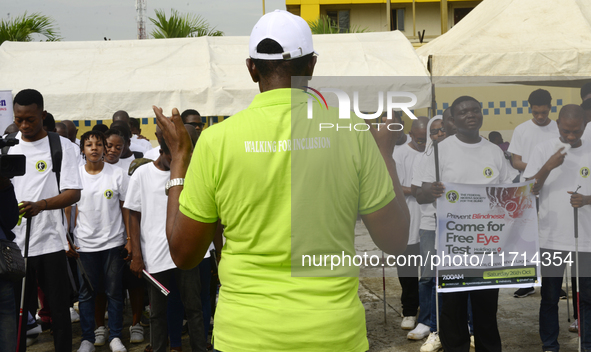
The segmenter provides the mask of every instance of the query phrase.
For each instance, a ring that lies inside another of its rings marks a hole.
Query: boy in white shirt
[[[588,322],[591,318],[591,283],[589,267],[591,263],[591,207],[587,206],[591,203],[591,185],[589,178],[591,163],[591,151],[587,141],[581,139],[585,129],[584,111],[580,106],[571,104],[561,108],[558,120],[560,136],[537,145],[524,172],[524,177],[537,179],[533,192],[539,192],[539,235],[542,282],[539,324],[539,329],[544,351],[558,351],[560,346],[558,342],[559,329],[558,302],[567,260],[574,263],[575,257],[574,221],[572,207],[579,207],[578,214],[580,265],[580,305],[582,346],[585,351],[591,349],[591,326]],[[544,265],[551,257],[553,265]],[[558,257],[562,258],[560,265],[556,265]],[[573,263],[573,277],[577,274]],[[573,193],[579,187],[577,194]]]
[[[455,100],[451,108],[451,119],[457,130],[455,135],[447,138],[439,144],[439,172],[441,181],[468,184],[496,184],[511,183],[512,179],[506,163],[502,150],[479,135],[483,120],[480,102],[472,97],[462,96]],[[470,338],[467,321],[468,293],[471,301],[473,315],[476,350],[501,351],[502,346],[497,324],[498,289],[481,289],[481,290],[447,293],[442,294],[442,308],[440,314],[440,339],[446,352],[465,351],[470,350]],[[422,181],[423,191],[436,199],[444,194],[444,188],[441,182],[436,182],[434,152],[426,160],[426,166]]]
[[[170,152],[163,138],[160,142],[162,152],[159,158],[136,169],[130,180],[124,207],[130,209],[129,224],[129,234],[131,239],[132,255],[131,271],[141,277],[143,268],[172,292],[169,298],[173,299],[179,295],[184,306],[188,322],[191,347],[193,351],[206,351],[206,347],[201,302],[199,298],[200,292],[199,267],[188,270],[181,270],[177,268],[171,257],[166,234],[167,194],[165,194],[165,187],[170,178],[170,163],[172,159]],[[151,285],[150,290],[151,313],[150,320],[154,352],[165,352],[168,341],[167,326],[167,297]]]

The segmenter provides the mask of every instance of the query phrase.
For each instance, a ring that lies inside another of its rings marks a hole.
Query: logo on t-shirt
[[[451,190],[446,193],[446,199],[451,203],[456,203],[459,199],[459,195],[457,191]]]
[[[111,199],[113,196],[113,191],[109,189],[104,192],[104,195],[106,199]]]
[[[37,171],[42,172],[46,171],[47,167],[47,163],[45,161],[41,160],[36,163],[36,167]]]
[[[587,167],[582,167],[580,170],[580,174],[583,178],[587,178],[589,176],[590,172],[589,168]]]
[[[491,178],[493,175],[493,171],[490,167],[486,167],[483,171],[483,175],[487,178]]]

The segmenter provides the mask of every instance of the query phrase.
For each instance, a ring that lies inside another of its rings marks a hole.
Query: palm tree
[[[182,14],[172,8],[170,17],[167,19],[164,10],[155,10],[156,15],[156,19],[150,18],[150,20],[157,28],[152,31],[151,34],[155,39],[170,38],[199,37],[202,36],[223,36],[224,32],[210,28],[210,24],[200,16],[195,14]]]
[[[369,32],[368,28],[360,28],[359,26],[355,26],[348,29],[340,29],[337,23],[329,17],[325,15],[321,15],[316,21],[308,22],[312,32],[312,34],[326,34],[349,33],[358,33]]]
[[[26,12],[22,15],[8,20],[0,20],[0,45],[5,41],[21,41],[28,42],[33,40],[32,34],[38,34],[44,36],[47,41],[58,41],[62,39],[59,35],[59,32],[54,20],[50,17],[36,13],[28,16]]]

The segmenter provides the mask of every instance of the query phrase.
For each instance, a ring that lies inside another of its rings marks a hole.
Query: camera
[[[11,178],[15,176],[21,176],[25,174],[26,168],[26,157],[23,155],[9,155],[5,154],[8,148],[15,145],[19,143],[19,140],[15,138],[4,138],[0,137],[0,149],[2,150],[2,154],[0,156],[0,176],[4,177]]]

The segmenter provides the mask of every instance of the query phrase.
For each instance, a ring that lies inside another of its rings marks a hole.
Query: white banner
[[[535,197],[531,192],[533,181],[523,183],[503,185],[471,185],[444,183],[446,193],[437,200],[437,257],[432,259],[437,266],[438,292],[464,291],[508,287],[523,287],[540,286],[538,228]]]
[[[14,118],[13,109],[12,91],[8,90],[0,90],[0,135],[3,135],[6,127],[12,123]]]

